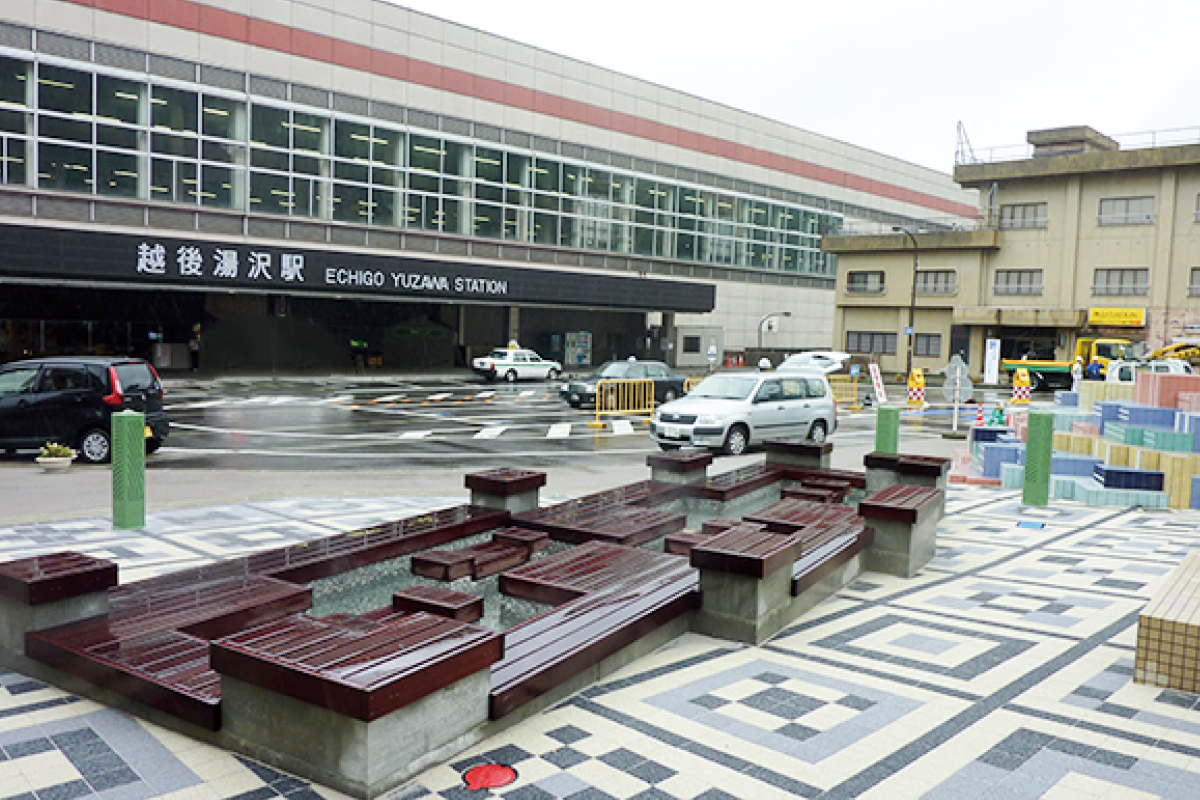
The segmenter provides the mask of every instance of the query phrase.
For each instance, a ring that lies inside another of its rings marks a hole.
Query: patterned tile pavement
[[[1200,697],[1131,683],[1136,614],[1180,557],[1200,544],[1200,513],[1088,508],[1060,501],[1047,508],[1022,508],[1018,492],[960,486],[951,488],[936,559],[912,581],[868,572],[762,647],[749,647],[689,634],[545,712],[505,730],[388,794],[389,800],[500,797],[516,800],[721,800],[725,798],[872,798],[880,800],[1200,798]],[[257,800],[275,797],[340,800],[342,795],[9,672],[0,676],[0,800],[143,800]],[[116,559],[125,580],[339,531],[462,501],[449,498],[273,501],[151,515],[146,532],[112,532],[103,519],[0,528],[0,559],[67,546]],[[463,780],[467,769],[492,762],[514,768],[517,779],[505,786],[472,791]]]

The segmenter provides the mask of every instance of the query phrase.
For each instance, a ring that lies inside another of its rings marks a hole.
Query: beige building
[[[1200,333],[1200,144],[1126,147],[1086,126],[1030,132],[1024,158],[958,164],[954,179],[965,188],[979,190],[981,205],[978,222],[968,230],[934,225],[867,231],[848,229],[842,236],[824,238],[823,249],[839,256],[834,344],[867,359],[875,353],[885,372],[905,370],[909,344],[905,329],[914,318],[912,366],[928,369],[942,368],[954,352],[961,352],[975,375],[982,372],[985,339],[1000,338],[1002,357],[1069,358],[1080,335],[1124,337],[1154,348]]]

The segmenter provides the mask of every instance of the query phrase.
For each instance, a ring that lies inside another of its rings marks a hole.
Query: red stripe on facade
[[[688,130],[474,74],[426,62],[237,13],[215,9],[189,0],[62,0],[75,4],[217,37],[429,87],[679,147],[927,208],[941,213],[972,217],[978,212],[974,207],[850,173]]]

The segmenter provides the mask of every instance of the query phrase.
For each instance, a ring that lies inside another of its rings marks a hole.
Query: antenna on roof
[[[957,122],[957,144],[955,158],[955,165],[980,163],[973,152],[963,121]]]

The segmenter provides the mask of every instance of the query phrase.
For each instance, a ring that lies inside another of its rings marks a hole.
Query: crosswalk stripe
[[[568,438],[570,434],[571,423],[560,423],[551,425],[546,435],[546,438],[554,439],[561,438]]]
[[[479,439],[494,439],[499,437],[507,428],[507,426],[499,425],[494,425],[482,429],[476,434],[474,438]]]
[[[401,434],[399,438],[403,440],[412,440],[425,438],[431,435],[434,432],[430,430],[425,430],[421,431],[409,431]]]
[[[393,402],[402,399],[407,395],[404,394],[392,394],[379,397],[372,401],[372,403],[384,403]]]
[[[445,399],[452,396],[451,393],[440,393],[427,396],[426,401],[437,401]]]
[[[488,398],[493,397],[498,393],[493,390],[478,392],[475,396],[476,399],[483,398]]]
[[[535,394],[534,390],[527,390],[519,392],[519,396],[522,397],[529,396]]]
[[[630,420],[616,419],[612,421],[612,433],[615,435],[631,435],[635,433]]]

